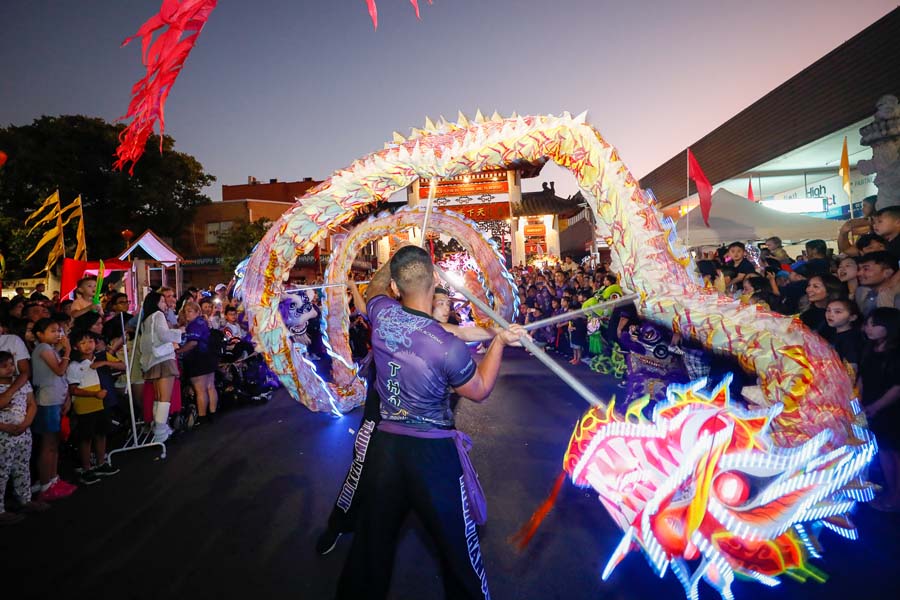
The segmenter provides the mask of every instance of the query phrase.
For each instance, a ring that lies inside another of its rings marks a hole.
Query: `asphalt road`
[[[163,461],[153,449],[119,455],[121,473],[57,503],[52,510],[0,530],[4,598],[58,597],[62,594],[96,598],[280,598],[330,599],[350,543],[346,536],[329,556],[319,557],[313,549],[351,459],[352,430],[358,425],[361,410],[342,418],[309,412],[281,392],[266,405],[237,408],[223,414],[215,424],[174,438]],[[567,485],[528,549],[520,553],[507,541],[545,497],[557,474],[573,426],[587,405],[523,350],[509,349],[494,393],[483,405],[464,402],[458,407],[458,427],[469,433],[475,444],[472,455],[487,497],[489,518],[480,538],[493,599],[652,599],[685,597],[673,575],[658,580],[640,554],[630,554],[606,583],[599,576],[621,535],[590,491]],[[826,556],[815,564],[831,575],[827,584],[785,582],[774,590],[749,581],[734,584],[736,598],[857,599],[898,597],[890,580],[900,566],[900,517],[863,507],[855,515],[862,541],[850,542],[827,532],[822,536]],[[412,518],[399,546],[391,597],[398,599],[442,598],[439,568],[426,534]],[[616,382],[579,367],[570,367],[604,398],[616,393]],[[715,598],[719,595],[703,585],[701,598]]]

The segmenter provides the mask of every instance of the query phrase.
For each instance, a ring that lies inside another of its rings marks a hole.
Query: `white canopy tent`
[[[676,222],[676,229],[679,240],[689,246],[715,246],[736,241],[763,240],[776,235],[784,240],[798,241],[812,239],[832,240],[837,238],[842,221],[781,212],[761,205],[723,189],[717,189],[713,194],[708,227],[704,224],[700,208],[695,208]]]

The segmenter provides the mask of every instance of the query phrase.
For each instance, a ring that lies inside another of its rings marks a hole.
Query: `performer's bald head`
[[[434,285],[434,266],[428,253],[423,249],[416,246],[404,246],[397,251],[391,259],[390,264],[391,278],[395,283],[401,295],[430,293]]]

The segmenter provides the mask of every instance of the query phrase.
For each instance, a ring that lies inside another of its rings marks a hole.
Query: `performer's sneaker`
[[[329,554],[335,547],[339,539],[342,535],[342,533],[338,531],[328,528],[319,537],[316,544],[316,552],[323,556]]]
[[[99,466],[95,467],[92,471],[96,476],[101,477],[106,477],[114,475],[119,473],[119,469],[113,466],[109,462],[105,462]]]
[[[79,479],[79,483],[88,486],[92,485],[99,482],[100,478],[93,470],[89,470],[82,473]]]

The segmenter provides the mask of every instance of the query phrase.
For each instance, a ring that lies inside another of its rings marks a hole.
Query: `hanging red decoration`
[[[373,23],[374,29],[377,30],[378,22],[378,16],[376,2],[375,0],[366,0],[369,13]],[[409,0],[414,8],[417,19],[421,19],[418,0]],[[432,0],[428,0],[428,4],[432,4]]]
[[[1,151],[0,152],[0,167],[1,167],[7,162],[8,156],[5,152]]]
[[[121,170],[130,162],[129,174],[133,174],[134,166],[144,152],[146,144],[158,120],[160,133],[160,150],[162,150],[162,137],[165,127],[164,108],[167,97],[173,85],[210,14],[217,4],[217,0],[163,0],[159,13],[144,23],[136,34],[125,40],[122,45],[126,45],[139,36],[142,41],[142,60],[147,70],[146,76],[132,87],[132,98],[126,115],[120,119],[131,119],[131,123],[120,133],[114,168]],[[164,28],[162,32],[153,39],[154,34]]]

